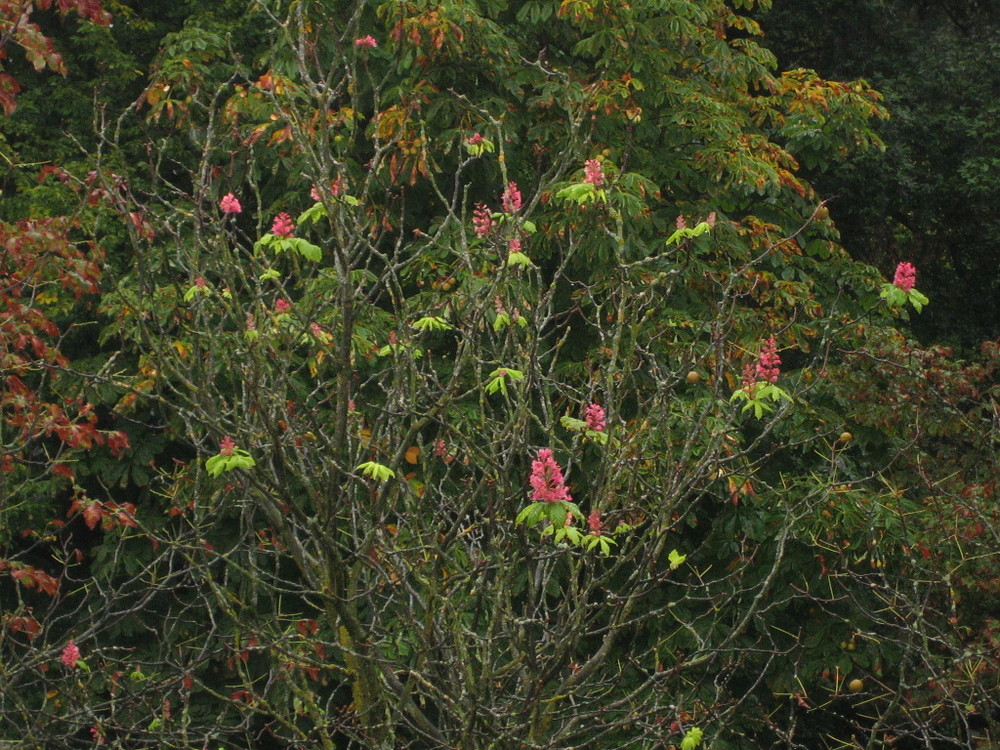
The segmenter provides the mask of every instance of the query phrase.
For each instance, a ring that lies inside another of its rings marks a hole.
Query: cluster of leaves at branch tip
[[[508,367],[500,367],[489,373],[487,382],[484,387],[487,394],[493,394],[499,391],[506,397],[508,394],[508,379],[512,382],[523,381],[525,377],[523,371]]]
[[[464,144],[465,150],[472,156],[477,158],[487,153],[493,153],[495,149],[495,144],[490,140],[486,138],[477,132],[465,139]]]
[[[686,732],[686,733],[680,744],[680,750],[696,750],[703,738],[703,731],[699,728],[693,727]]]
[[[387,481],[395,477],[395,472],[385,465],[372,461],[368,461],[357,466],[356,470],[360,472],[365,476],[378,481]]]
[[[206,471],[213,477],[217,477],[226,472],[238,469],[251,469],[257,464],[248,451],[236,447],[235,443],[227,434],[220,443],[220,452],[216,455],[209,458],[205,464]]]

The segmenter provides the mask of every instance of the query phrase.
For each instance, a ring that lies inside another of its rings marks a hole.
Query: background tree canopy
[[[998,221],[993,206],[1000,154],[996,131],[998,74],[997,17],[992,4],[968,0],[932,3],[911,0],[830,2],[820,1],[778,3],[765,15],[769,41],[783,65],[812,67],[834,77],[865,78],[884,95],[892,116],[875,126],[887,147],[883,153],[824,167],[809,174],[824,195],[835,197],[831,205],[844,241],[852,255],[890,270],[898,260],[910,258],[927,271],[921,280],[937,303],[912,325],[922,340],[973,347],[982,340],[1000,335],[998,260]]]
[[[811,3],[561,0],[238,1],[166,4],[69,0],[3,8],[3,207],[0,511],[0,739],[19,747],[430,748],[963,747],[998,734],[997,377],[1000,343],[976,338],[989,329],[948,318],[951,298],[985,306],[938,240],[949,228],[956,153],[964,187],[989,182],[989,154],[955,147],[940,174],[893,161],[900,148],[931,148],[900,139],[893,123],[923,119],[887,105],[920,88],[887,87],[888,99],[855,75],[818,64],[837,41]],[[943,51],[981,9],[958,3],[937,8]],[[873,174],[896,180],[924,202],[876,204]],[[917,345],[901,327],[943,308]],[[773,24],[785,66],[762,43],[762,24]],[[890,244],[853,242],[874,220]],[[968,345],[960,360],[934,336]],[[959,106],[940,117],[973,118]]]

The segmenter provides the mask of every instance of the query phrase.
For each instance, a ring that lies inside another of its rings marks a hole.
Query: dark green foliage
[[[811,67],[828,76],[868,79],[884,96],[893,116],[876,127],[888,147],[882,156],[830,166],[812,172],[818,188],[832,199],[831,208],[844,242],[854,256],[876,264],[888,274],[898,261],[911,260],[921,270],[921,286],[937,301],[933,308],[910,322],[923,341],[949,341],[969,347],[1000,334],[1000,281],[996,269],[1000,260],[1000,229],[994,205],[1000,162],[1000,144],[996,132],[1000,60],[995,9],[978,2],[919,3],[908,0],[831,2],[816,0],[778,4],[765,16],[773,49],[785,65]]]
[[[985,346],[972,361],[910,343],[893,327],[911,300],[839,245],[840,232],[800,167],[825,179],[846,158],[859,173],[880,162],[882,98],[866,84],[777,69],[744,2],[480,2],[424,0],[354,2],[117,4],[111,29],[65,28],[66,49],[79,49],[81,81],[112,67],[123,74],[98,92],[107,114],[88,132],[82,86],[52,79],[60,127],[42,132],[39,103],[26,91],[22,120],[8,123],[24,161],[37,131],[73,163],[40,181],[22,165],[4,202],[24,215],[73,214],[75,233],[108,249],[99,309],[80,307],[66,288],[28,297],[27,310],[58,310],[72,335],[52,338],[64,358],[59,378],[31,380],[40,399],[65,381],[94,406],[105,444],[72,446],[73,476],[23,462],[0,476],[32,503],[0,510],[31,533],[2,539],[2,657],[1,735],[29,746],[365,748],[681,748],[822,747],[960,744],[997,709],[996,425],[997,347]],[[573,502],[551,500],[555,460]],[[762,355],[772,340],[782,361],[772,377]],[[35,443],[61,446],[39,428]],[[23,459],[5,432],[5,454]]]

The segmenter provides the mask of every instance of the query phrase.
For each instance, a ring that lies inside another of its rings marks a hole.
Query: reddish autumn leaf
[[[99,504],[95,502],[91,502],[86,505],[83,511],[83,515],[85,523],[89,529],[93,530],[100,524],[103,514]]]
[[[6,624],[11,633],[23,632],[27,635],[29,639],[33,639],[41,632],[41,625],[36,619],[30,616],[13,616],[8,619]]]
[[[53,597],[58,591],[58,580],[43,571],[28,565],[17,565],[11,564],[10,574],[12,579],[18,582],[27,589],[37,589]]]

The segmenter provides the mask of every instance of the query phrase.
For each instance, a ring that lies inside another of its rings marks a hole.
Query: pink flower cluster
[[[532,469],[529,482],[532,488],[532,500],[536,502],[571,502],[572,499],[568,490],[560,467],[553,457],[551,449],[543,448],[538,451],[536,460],[532,461]]]
[[[763,381],[774,383],[778,380],[780,373],[781,360],[777,352],[777,346],[773,335],[763,342],[756,367],[755,373],[757,381]]]
[[[293,237],[294,228],[294,224],[290,216],[285,212],[281,212],[275,218],[272,225],[271,232],[275,237],[289,238]]]
[[[603,186],[605,182],[605,178],[601,162],[596,159],[590,159],[585,162],[584,171],[585,173],[584,182],[592,184],[595,188],[599,188]]]
[[[467,143],[470,145],[478,145],[482,143],[484,139],[480,133],[475,133],[467,138]]]
[[[332,195],[337,196],[341,194],[344,187],[343,176],[338,176],[336,179],[329,183],[329,188]],[[310,191],[310,197],[316,202],[322,202],[322,196],[317,185],[313,185]]]
[[[75,668],[81,657],[81,654],[79,649],[73,640],[70,640],[61,652],[61,660],[64,665],[69,668]]]
[[[911,264],[907,262],[902,262],[897,265],[894,277],[893,284],[904,292],[909,292],[914,288],[916,281],[916,268]]]
[[[588,516],[587,519],[589,530],[589,534],[593,536],[602,536],[604,525],[598,509],[593,509]]]
[[[290,302],[283,298],[278,298],[275,303],[274,310],[275,314],[282,314],[286,313],[290,310],[292,306]]]
[[[220,200],[220,209],[226,214],[237,214],[241,213],[242,209],[240,202],[233,193],[228,193]]]
[[[517,185],[515,182],[511,181],[508,184],[502,196],[501,202],[504,212],[511,214],[517,213],[522,208],[522,197]]]
[[[776,383],[780,375],[781,360],[778,354],[776,342],[774,337],[770,337],[762,343],[760,354],[756,363],[748,363],[744,366],[743,375],[743,389],[753,399],[756,386],[759,382]]]
[[[219,455],[224,456],[231,456],[236,448],[236,444],[230,436],[226,435],[221,441]]]
[[[374,48],[378,46],[377,41],[370,35],[366,35],[366,36],[359,38],[354,41],[354,46],[361,48]]]
[[[584,417],[587,425],[587,429],[592,431],[601,432],[605,431],[606,427],[606,417],[604,409],[599,405],[595,403],[591,403],[586,407]]]
[[[492,214],[489,208],[485,205],[481,203],[477,203],[474,209],[472,222],[476,235],[481,238],[486,236],[492,230]]]
[[[522,253],[522,241],[518,238],[513,238],[508,241],[508,247],[509,253]]]

